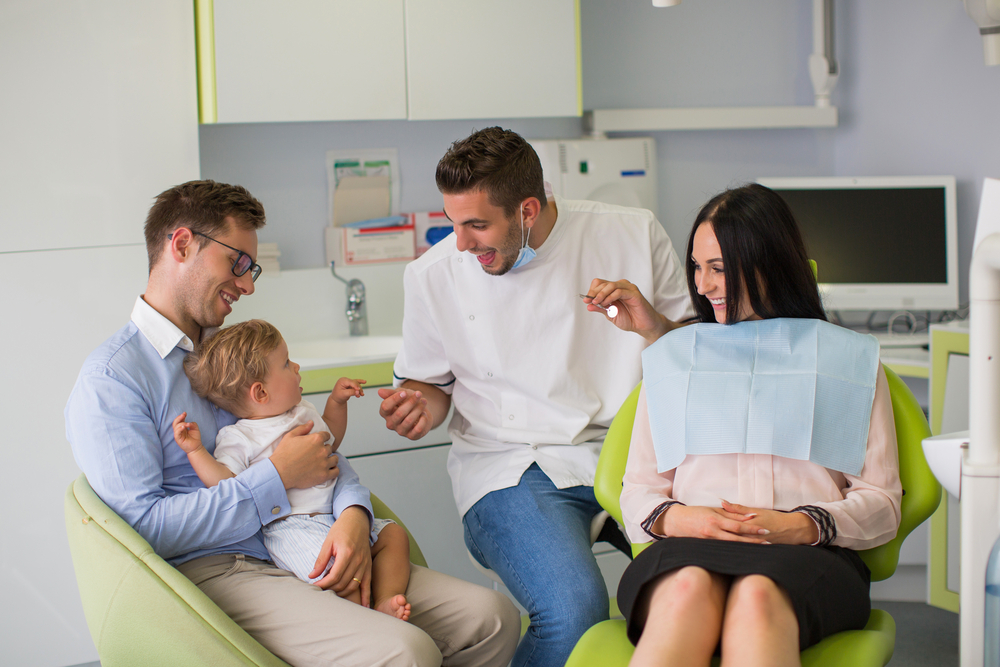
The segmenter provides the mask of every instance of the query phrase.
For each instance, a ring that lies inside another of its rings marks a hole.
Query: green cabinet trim
[[[194,0],[195,16],[195,30],[199,118],[199,122],[203,124],[217,123],[217,102],[216,79],[214,22],[214,0]]]
[[[391,386],[393,382],[392,362],[381,363],[339,367],[305,371],[301,372],[301,386],[304,394],[318,393],[331,391],[340,377],[348,377],[366,380],[365,390],[383,386]]]
[[[942,491],[942,502],[930,519],[929,554],[928,603],[932,605],[955,613],[959,613],[959,594],[947,588],[948,554],[948,504],[947,491]],[[949,355],[952,353],[969,354],[969,333],[965,331],[953,331],[931,330],[930,414],[930,424],[932,433],[938,436],[941,432],[942,413]]]

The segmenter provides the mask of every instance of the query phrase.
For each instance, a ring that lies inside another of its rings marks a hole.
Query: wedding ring
[[[353,580],[360,584],[362,583],[361,580],[355,577]]]

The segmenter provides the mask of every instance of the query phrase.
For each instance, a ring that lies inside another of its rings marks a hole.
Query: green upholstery
[[[942,489],[927,465],[922,452],[922,440],[930,435],[930,430],[921,408],[910,390],[891,369],[885,368],[890,391],[897,437],[901,480],[904,493],[901,509],[901,524],[895,538],[885,545],[859,553],[871,570],[873,582],[883,580],[892,575],[898,562],[899,549],[907,535],[934,512],[940,500]],[[838,633],[801,653],[803,667],[822,666],[883,667],[892,657],[895,637],[895,624],[890,614],[874,608],[865,629]],[[621,521],[619,500],[639,392],[638,386],[621,407],[608,432],[597,467],[595,493],[599,502],[616,520]],[[599,623],[588,630],[577,644],[565,667],[625,667],[635,650],[627,638],[624,620],[613,620]],[[633,553],[637,555],[648,544],[633,544]]]
[[[287,664],[274,656],[239,627],[188,579],[156,554],[148,543],[116,514],[104,504],[82,474],[68,489],[65,500],[65,517],[71,553],[87,622],[103,667],[122,665],[164,666],[189,664],[283,666]],[[398,520],[373,494],[372,503],[376,516]],[[411,534],[411,561],[426,567],[426,562]]]

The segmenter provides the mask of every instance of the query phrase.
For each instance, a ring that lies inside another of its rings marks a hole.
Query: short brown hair
[[[150,272],[159,259],[167,236],[179,227],[189,227],[192,231],[211,236],[226,230],[226,219],[232,216],[242,228],[255,230],[264,226],[266,222],[264,209],[261,203],[242,186],[220,183],[210,180],[188,182],[173,187],[158,195],[148,214],[145,224],[145,236]],[[201,248],[210,241],[202,237],[199,241]]]
[[[278,347],[282,340],[280,332],[271,323],[255,319],[233,325],[222,329],[201,343],[195,351],[188,354],[184,360],[183,366],[195,393],[239,417],[245,412],[248,390],[256,382],[263,382],[268,371],[266,357]]]
[[[539,158],[531,145],[515,132],[497,127],[489,127],[475,132],[468,137],[454,142],[438,163],[436,171],[437,186],[443,194],[458,194],[478,189],[487,193],[490,203],[502,209],[508,218],[512,217],[522,201],[530,197],[538,198],[542,209],[547,205],[542,169]]]

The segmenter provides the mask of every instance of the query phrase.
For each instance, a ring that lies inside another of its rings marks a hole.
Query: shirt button
[[[493,373],[492,372],[488,372],[487,375],[492,378],[493,377]]]
[[[533,444],[531,445],[531,449],[536,450],[537,450],[537,445]]]
[[[469,319],[471,321],[475,320],[475,316],[470,314]]]
[[[460,263],[464,262],[463,261],[463,258],[461,257],[459,257],[457,261]]]
[[[280,514],[281,510],[280,506],[274,506],[271,511],[272,515],[276,515]]]
[[[510,420],[514,420],[515,416],[512,414],[508,416],[509,421]]]

